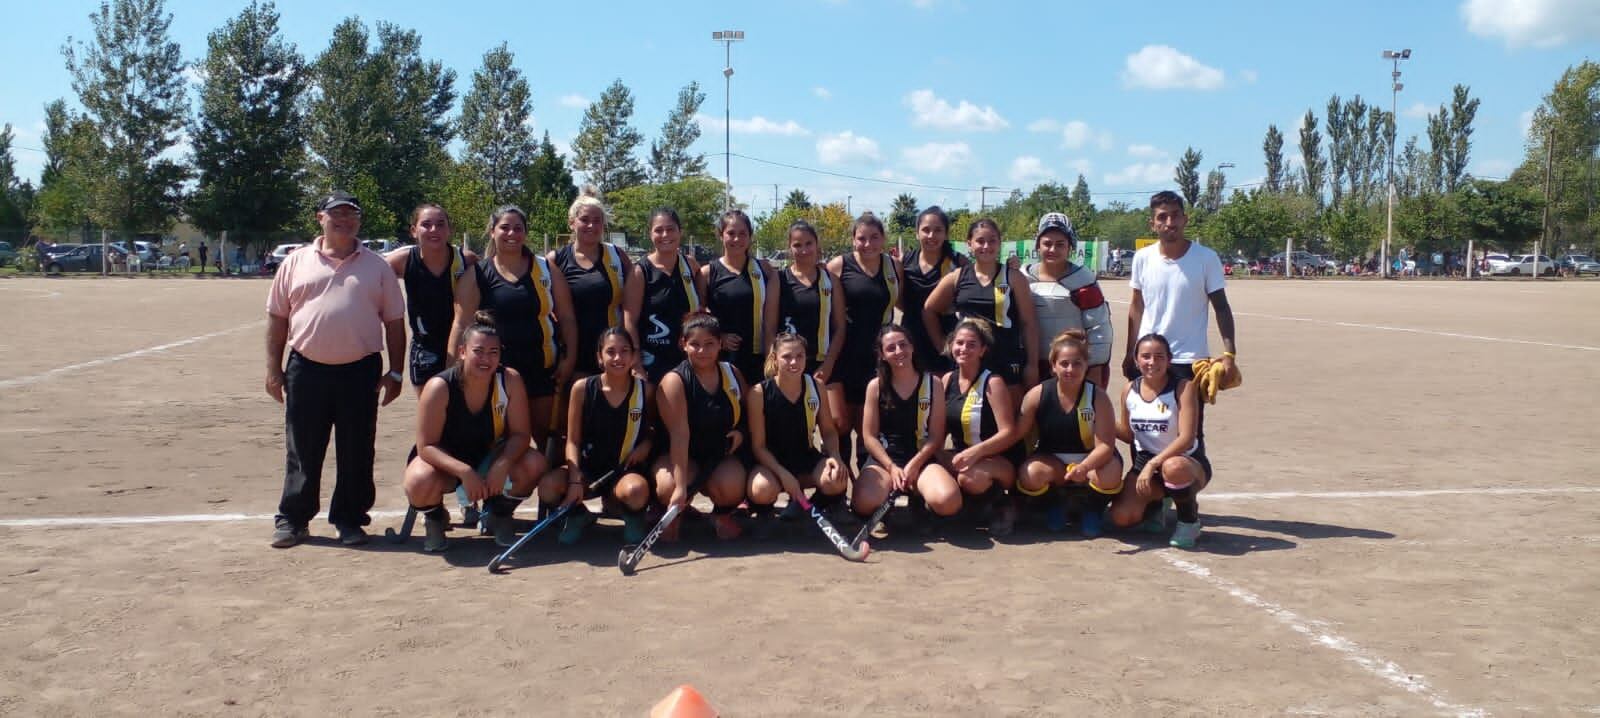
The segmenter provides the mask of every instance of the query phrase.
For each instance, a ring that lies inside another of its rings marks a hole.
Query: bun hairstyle
[[[702,309],[697,311],[686,314],[683,319],[680,335],[680,340],[687,339],[692,332],[699,331],[708,331],[716,338],[720,339],[724,334],[719,320],[707,310]]]
[[[588,207],[594,207],[599,209],[604,219],[609,219],[607,208],[601,200],[598,189],[591,185],[585,185],[580,191],[578,196],[569,207],[567,218],[569,223],[576,219],[581,211]]]
[[[1077,350],[1081,356],[1087,358],[1089,350],[1086,332],[1079,328],[1069,328],[1064,330],[1053,339],[1049,349],[1049,362],[1053,364],[1059,351],[1071,348]]]
[[[964,330],[968,330],[974,333],[986,350],[992,348],[995,342],[994,337],[993,325],[988,321],[980,317],[965,317],[960,320],[947,335],[945,350],[945,354],[953,356],[951,350],[956,334]]]
[[[900,324],[889,323],[881,328],[874,345],[877,356],[876,373],[879,384],[879,407],[885,411],[893,410],[897,402],[892,382],[893,369],[883,355],[883,340],[891,334],[902,334],[909,343],[912,335]],[[912,367],[920,376],[923,371],[917,354],[913,351],[911,357]]]
[[[777,355],[780,347],[787,344],[796,343],[800,344],[803,352],[809,352],[809,344],[803,336],[790,332],[782,332],[775,336],[764,363],[763,372],[766,377],[776,377],[779,371]]]
[[[459,336],[456,347],[457,353],[475,336],[492,337],[499,340],[499,334],[492,311],[485,309],[480,309],[474,315],[473,321]]]

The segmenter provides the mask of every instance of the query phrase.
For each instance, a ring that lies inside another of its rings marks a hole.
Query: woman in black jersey
[[[417,455],[407,464],[402,485],[412,507],[425,517],[425,551],[436,552],[445,550],[448,520],[441,498],[461,484],[472,501],[483,500],[490,513],[490,525],[499,544],[508,545],[516,540],[510,519],[517,505],[531,494],[545,471],[546,463],[537,451],[529,451],[530,429],[527,398],[520,373],[501,364],[501,339],[487,313],[480,313],[477,322],[463,331],[453,366],[430,379],[424,386],[418,401]]]
[[[810,352],[805,337],[787,332],[777,335],[767,356],[766,379],[752,387],[746,400],[752,453],[758,465],[751,472],[747,499],[758,522],[756,532],[762,534],[781,490],[793,500],[807,488],[817,489],[809,501],[824,511],[840,504],[851,481],[840,452],[837,433],[829,417],[826,393],[816,379],[804,372]]]
[[[804,369],[825,387],[833,374],[842,350],[846,321],[844,292],[838,291],[838,277],[820,263],[820,250],[816,230],[803,219],[791,223],[787,233],[791,261],[788,267],[778,270],[780,330],[804,338],[810,348]]]
[[[919,497],[934,514],[951,517],[961,509],[960,490],[955,479],[936,458],[946,439],[942,380],[933,373],[921,370],[908,331],[893,323],[880,330],[878,337],[876,377],[868,383],[861,430],[868,456],[853,489],[852,504],[857,515],[868,516],[880,507],[893,489]]]
[[[704,492],[714,504],[715,526],[719,539],[737,538],[743,530],[732,514],[744,499],[747,477],[744,411],[742,401],[746,388],[740,369],[718,358],[725,344],[720,322],[708,313],[700,313],[684,319],[681,343],[687,359],[663,378],[657,390],[661,423],[666,427],[668,450],[652,466],[658,500],[669,506],[686,506],[693,493]],[[664,531],[663,540],[674,540],[681,517]]]
[[[724,351],[722,359],[731,363],[747,376],[760,376],[764,365],[763,352],[775,334],[778,317],[778,285],[776,273],[766,262],[751,256],[753,227],[744,211],[728,210],[719,218],[718,231],[723,244],[723,255],[701,268],[706,288],[706,308],[718,319],[723,331]]]
[[[606,208],[587,186],[570,206],[567,215],[572,234],[570,243],[548,254],[547,260],[563,274],[570,291],[577,328],[576,344],[562,345],[563,353],[574,355],[576,363],[573,378],[579,378],[600,372],[592,350],[604,329],[623,326],[624,290],[632,265],[624,252],[614,245],[603,241],[606,228]]]
[[[658,384],[663,377],[684,360],[679,341],[682,317],[701,309],[705,288],[699,265],[694,259],[681,252],[681,223],[675,210],[663,207],[653,211],[648,222],[653,251],[633,267],[625,292],[624,322],[629,331],[640,343],[639,361],[652,385]]]
[[[830,397],[840,435],[846,438],[861,426],[866,386],[873,377],[873,365],[860,359],[873,355],[876,340],[882,327],[893,322],[893,312],[898,307],[903,280],[898,262],[884,251],[885,226],[869,211],[856,219],[851,228],[852,252],[830,260],[828,268],[837,277],[844,296],[847,322],[843,355],[852,359],[842,363],[828,379]],[[857,463],[865,463],[857,433]]]
[[[948,358],[943,355],[942,346],[931,338],[918,308],[925,306],[933,289],[944,276],[957,272],[970,263],[966,257],[957,253],[948,238],[949,218],[940,207],[934,206],[923,210],[917,217],[917,245],[910,255],[902,259],[905,281],[902,306],[909,309],[909,318],[905,319],[905,327],[910,334],[916,354],[932,372],[941,373],[949,370]],[[948,311],[940,315],[941,328],[947,333],[954,326],[955,316]]]
[[[597,341],[596,354],[601,373],[575,381],[568,400],[565,449],[566,467],[547,473],[539,488],[541,503],[549,507],[578,504],[565,520],[558,541],[570,545],[580,540],[583,529],[595,519],[582,505],[587,484],[609,472],[617,473],[608,497],[622,506],[625,542],[638,543],[647,531],[643,515],[650,498],[650,486],[643,473],[652,450],[649,409],[652,403],[651,387],[631,372],[636,364],[634,343],[624,329],[613,327],[604,330]]]
[[[564,276],[545,259],[526,248],[526,214],[519,208],[507,204],[494,212],[489,225],[490,242],[476,272],[464,274],[456,289],[456,327],[461,327],[480,308],[493,310],[502,338],[502,363],[521,373],[528,396],[534,443],[543,448],[549,433],[556,391],[573,374],[575,357],[558,353],[558,341],[570,347],[576,340],[576,328],[571,297]]]
[[[934,342],[945,342],[947,337],[942,325],[942,315],[953,308],[958,318],[980,317],[994,329],[994,340],[984,367],[1001,376],[1011,390],[1013,408],[1019,403],[1024,388],[1033,386],[1039,382],[1038,345],[1034,304],[1027,277],[1018,269],[1012,268],[999,261],[1001,238],[999,227],[991,218],[980,218],[968,229],[967,240],[974,261],[958,272],[946,275],[934,289],[922,311],[925,326]]]
[[[955,478],[963,494],[976,498],[977,509],[991,511],[989,527],[992,536],[1005,536],[1012,532],[1017,508],[1006,492],[1014,484],[1017,465],[1022,459],[1014,405],[1004,380],[985,366],[985,359],[995,342],[989,323],[981,318],[967,317],[959,321],[947,340],[948,352],[956,367],[944,377],[945,424],[954,451],[940,451],[940,460]]]
[[[1017,479],[1017,491],[1026,496],[1041,497],[1055,487],[1062,492],[1059,500],[1046,504],[1046,523],[1052,532],[1064,529],[1070,503],[1077,514],[1080,533],[1091,538],[1101,534],[1105,509],[1123,487],[1122,464],[1116,448],[1116,415],[1103,387],[1087,379],[1090,349],[1085,331],[1075,328],[1065,330],[1051,344],[1048,357],[1054,376],[1029,390],[1022,401],[1018,431],[1024,437],[1037,428],[1037,440]]]
[[[410,230],[417,244],[390,252],[385,258],[396,275],[403,283],[411,332],[408,363],[411,382],[419,393],[428,379],[445,369],[451,355],[449,339],[453,322],[455,286],[463,275],[474,269],[478,257],[474,253],[448,244],[452,229],[447,212],[438,204],[424,203],[414,208]]]

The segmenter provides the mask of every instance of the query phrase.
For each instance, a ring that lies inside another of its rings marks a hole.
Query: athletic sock
[[[492,514],[498,516],[511,516],[515,510],[527,497],[519,497],[504,493],[484,500],[485,508]]]
[[[411,508],[426,519],[431,520],[442,521],[448,523],[449,519],[449,515],[443,504],[439,503],[428,507],[419,507],[411,504]]]
[[[1190,485],[1180,489],[1166,488],[1165,493],[1174,501],[1178,520],[1185,523],[1194,523],[1199,520],[1197,499],[1194,487]]]

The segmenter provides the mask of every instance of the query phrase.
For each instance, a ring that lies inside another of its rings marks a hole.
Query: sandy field
[[[607,521],[573,549],[536,539],[505,576],[486,573],[493,542],[458,529],[442,557],[383,542],[343,549],[320,518],[311,543],[283,551],[267,546],[283,470],[282,409],[262,392],[265,282],[252,279],[0,279],[0,541],[1,715],[640,715],[676,685],[691,682],[727,716],[1364,715],[1600,715],[1600,627],[1589,617],[1600,588],[1600,482],[1593,477],[1600,432],[1600,281],[1237,281],[1230,285],[1246,382],[1207,412],[1208,447],[1217,478],[1200,500],[1206,530],[1197,551],[1168,549],[1163,538],[1113,533],[1092,542],[1026,525],[1004,541],[965,529],[931,541],[900,535],[879,542],[867,563],[848,564],[801,526],[779,540],[720,543],[696,526],[625,578],[614,568],[621,530]],[[399,524],[399,481],[416,407],[409,394],[379,414],[376,531]],[[1121,343],[1128,288],[1108,280]]]

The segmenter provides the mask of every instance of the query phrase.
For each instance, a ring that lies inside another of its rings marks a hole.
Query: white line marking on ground
[[[165,351],[209,339],[259,327],[265,324],[264,320],[168,343],[80,363],[57,368],[37,374],[9,379],[0,380],[0,389],[30,385],[58,375]]]
[[[1408,692],[1426,699],[1438,710],[1459,716],[1483,716],[1487,714],[1482,708],[1452,704],[1420,676],[1407,672],[1398,665],[1333,632],[1327,622],[1303,617],[1215,574],[1205,566],[1167,553],[1159,553],[1161,557],[1175,567],[1210,584],[1248,605],[1261,609],[1273,618],[1316,643],[1333,650],[1370,673]]]
[[[1454,495],[1532,495],[1600,493],[1600,487],[1510,488],[1487,488],[1424,489],[1416,490],[1301,492],[1204,492],[1200,494],[1206,501],[1301,499],[1343,499],[1408,498]]]
[[[1235,316],[1251,317],[1310,323],[1351,328],[1358,328],[1405,333],[1421,334],[1499,343],[1504,343],[1585,351],[1600,352],[1600,347],[1549,342],[1469,334],[1364,323],[1336,321],[1260,313],[1236,311]],[[1121,300],[1108,300],[1122,304],[1129,302]]]
[[[59,291],[40,290],[31,288],[17,287],[12,287],[0,286],[0,290],[12,291],[32,294],[41,295],[46,299],[53,299],[62,295]]]
[[[220,514],[192,514],[168,515],[58,517],[23,519],[0,519],[0,528],[45,528],[153,524],[218,523],[265,521],[273,520],[275,515],[263,514],[224,513]],[[375,519],[403,517],[406,512],[402,510],[371,511],[370,516]]]

